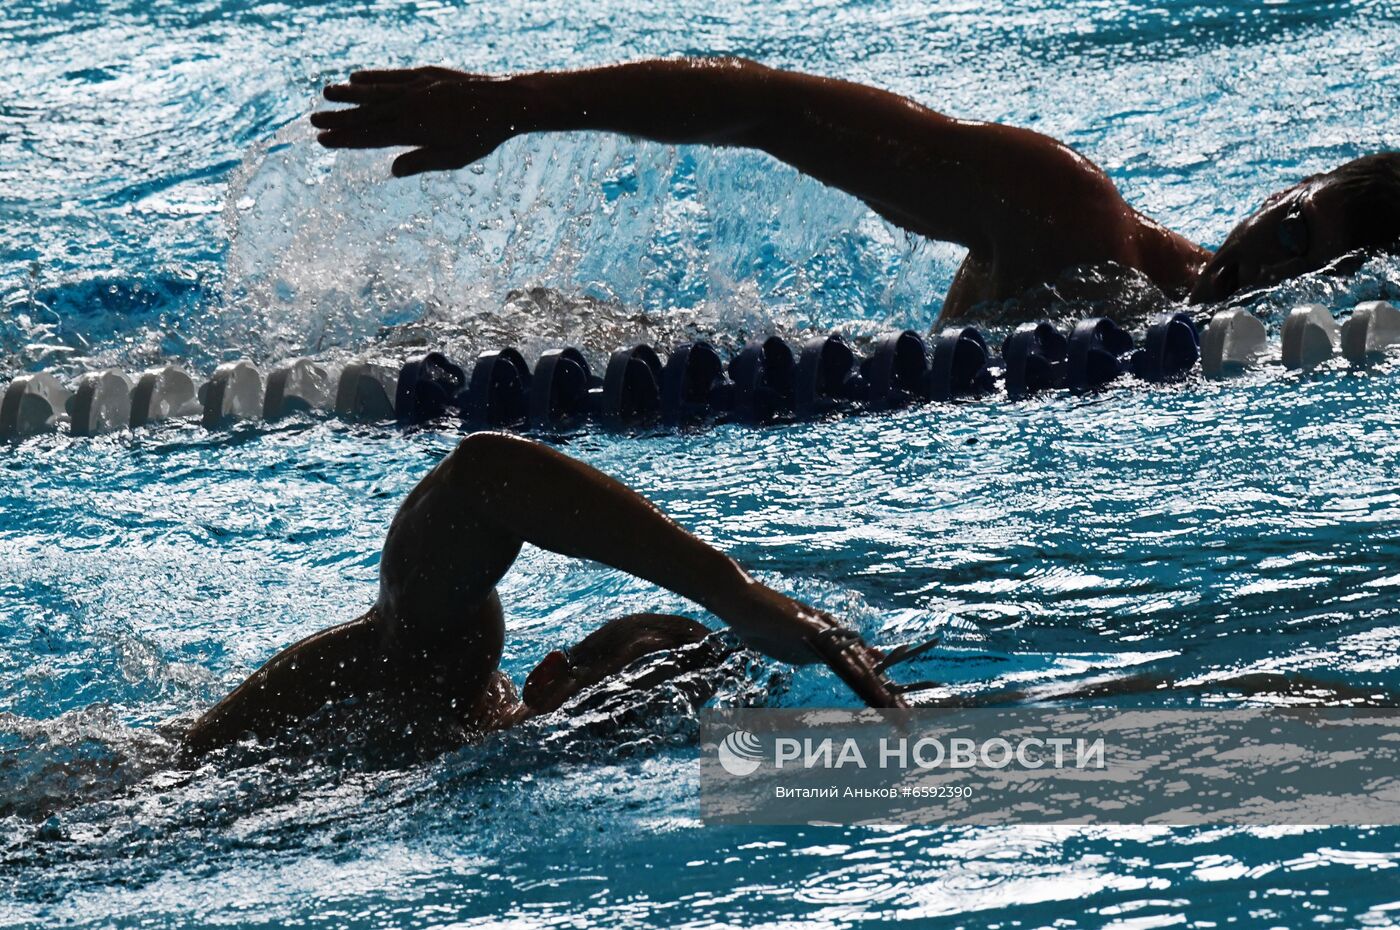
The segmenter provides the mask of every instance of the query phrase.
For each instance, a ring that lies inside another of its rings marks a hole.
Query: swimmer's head
[[[1388,152],[1356,159],[1324,174],[1315,175],[1268,199],[1256,212],[1235,227],[1203,271],[1189,297],[1193,303],[1222,301],[1236,294],[1265,287],[1322,268],[1345,255],[1366,250],[1396,250],[1400,245],[1400,152]]]
[[[691,619],[671,615],[637,614],[613,619],[567,650],[556,650],[548,654],[527,677],[522,694],[523,701],[533,713],[542,714],[555,710],[581,691],[612,676],[640,657],[656,652],[669,650],[700,641],[711,632],[703,625]]]

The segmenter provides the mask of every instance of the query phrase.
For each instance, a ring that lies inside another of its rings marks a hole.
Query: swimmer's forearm
[[[703,58],[642,61],[583,70],[547,72],[520,75],[511,79],[530,101],[521,132],[592,130],[625,134],[670,143],[752,145],[761,124],[771,118],[774,103],[772,90],[783,73],[740,58]]]
[[[956,121],[900,95],[862,84],[766,67],[744,59],[720,58],[645,61],[579,71],[528,74],[514,78],[527,102],[520,132],[590,130],[621,133],[667,143],[725,145],[759,149],[828,184],[859,197],[895,223],[919,233],[972,246],[984,244],[986,173],[995,170],[999,144],[1009,154],[1034,134],[998,126]]]
[[[847,129],[862,131],[861,145],[902,148],[930,130],[954,130],[959,123],[896,94],[858,83],[772,68],[740,58],[693,58],[643,61],[576,71],[542,72],[513,77],[529,101],[521,131],[595,130],[627,134],[673,143],[730,144],[787,150],[784,140],[796,136],[817,144],[818,149],[856,144]],[[805,153],[793,148],[786,154],[802,159]],[[806,150],[806,154],[819,157],[823,152]]]
[[[381,595],[377,609],[388,629],[449,623],[484,596],[493,602],[492,588],[524,542],[568,556],[599,562],[667,589],[710,610],[756,648],[779,660],[800,664],[823,660],[871,706],[903,706],[877,667],[878,655],[831,617],[755,581],[730,558],[683,529],[633,489],[587,465],[540,444],[503,433],[477,433],[465,438],[408,496],[391,526],[381,561]],[[489,629],[481,625],[478,638],[489,647]]]

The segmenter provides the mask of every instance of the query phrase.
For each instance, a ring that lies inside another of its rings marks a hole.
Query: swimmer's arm
[[[382,652],[379,646],[381,633],[372,612],[361,618],[312,634],[280,652],[199,719],[185,736],[184,751],[193,757],[234,743],[248,734],[268,739],[290,724],[303,720],[324,706],[354,696],[368,694],[382,684],[383,670],[373,663]]]
[[[428,520],[429,511],[449,515],[460,509],[517,540],[572,557],[599,562],[663,587],[704,607],[736,631],[750,645],[779,660],[799,664],[825,662],[855,693],[872,706],[897,707],[905,704],[878,667],[882,656],[827,614],[784,595],[752,578],[731,558],[685,531],[642,495],[597,470],[541,444],[505,434],[479,433],[467,437],[419,486],[424,512],[411,518],[413,531],[403,541],[425,553],[466,544],[450,519]]]
[[[952,119],[895,94],[865,85],[773,69],[737,58],[646,61],[587,70],[489,78],[435,68],[353,74],[350,83],[325,89],[331,101],[359,104],[355,109],[313,114],[323,144],[333,147],[418,146],[394,162],[396,176],[460,167],[487,155],[510,136],[537,131],[594,130],[622,133],[664,142],[741,146],[763,150],[826,183],[856,195],[889,220],[917,234],[963,244],[975,252],[990,256],[998,245],[1014,245],[1018,251],[1063,245],[1058,239],[1119,233],[1115,222],[1124,205],[1102,170],[1057,141],[1025,129]]]

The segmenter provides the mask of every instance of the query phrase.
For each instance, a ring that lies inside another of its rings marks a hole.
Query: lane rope
[[[91,436],[181,418],[197,418],[210,430],[240,420],[274,421],[293,414],[320,411],[358,422],[394,422],[408,427],[452,417],[471,427],[561,435],[592,427],[617,432],[728,422],[758,424],[989,396],[1019,400],[1050,391],[1093,392],[1126,375],[1152,384],[1182,379],[1199,365],[1206,378],[1228,377],[1265,362],[1270,347],[1263,322],[1238,307],[1215,314],[1201,334],[1187,313],[1165,313],[1150,321],[1140,344],[1106,316],[1079,321],[1066,333],[1047,320],[1020,325],[1004,338],[999,357],[973,326],[949,327],[928,339],[911,329],[879,337],[864,357],[840,334],[811,337],[795,348],[777,335],[749,343],[727,362],[713,345],[699,340],[676,347],[666,358],[644,343],[612,351],[602,374],[594,372],[579,348],[546,350],[532,368],[515,348],[486,351],[468,368],[434,351],[398,366],[360,359],[338,367],[301,357],[277,365],[266,376],[248,359],[222,363],[204,383],[173,363],[131,377],[117,368],[85,373],[66,384],[49,372],[14,377],[0,397],[0,441],[65,430],[75,436]],[[1340,328],[1328,309],[1314,303],[1293,308],[1283,323],[1279,358],[1285,368],[1309,371],[1340,353],[1353,367],[1373,364],[1400,341],[1400,311],[1385,301],[1359,304]]]

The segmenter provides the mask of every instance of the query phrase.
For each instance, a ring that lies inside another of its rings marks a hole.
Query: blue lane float
[[[601,393],[599,418],[604,427],[611,430],[629,430],[651,426],[660,420],[662,408],[661,397],[662,363],[655,350],[643,343],[630,348],[620,349],[611,354],[605,373]]]
[[[862,364],[862,372],[868,389],[867,400],[875,408],[889,408],[907,405],[923,398],[928,367],[928,353],[923,339],[911,329],[900,333],[887,335],[876,340],[871,357]]]
[[[401,425],[411,425],[429,422],[451,414],[459,414],[464,404],[463,394],[467,383],[464,369],[439,352],[433,352],[407,362],[401,368],[398,375],[394,405],[395,416]]]
[[[795,358],[790,346],[779,337],[773,336],[763,341],[749,343],[730,363],[729,373],[733,388],[730,413],[736,421],[748,423],[762,423],[792,411],[794,399]]]
[[[523,356],[515,348],[506,348],[479,354],[472,373],[462,409],[465,422],[473,429],[518,429],[525,425],[528,414],[531,383],[531,371]]]
[[[1096,390],[1116,379],[1125,371],[1124,359],[1133,349],[1133,337],[1106,316],[1079,321],[1069,335],[1065,374],[1065,386],[1074,393],[1084,393]]]
[[[986,340],[979,331],[971,327],[950,327],[945,329],[933,340],[923,394],[928,400],[943,401],[988,393],[995,388],[995,379],[989,367],[991,359]]]
[[[532,430],[548,433],[572,432],[582,427],[595,412],[593,392],[601,383],[592,373],[588,362],[580,350],[571,347],[546,351],[542,354],[531,377],[528,406],[528,422]]]
[[[1068,339],[1049,322],[1041,321],[1021,325],[1006,337],[1002,345],[1005,387],[1009,398],[1016,400],[1059,387],[1064,383],[1068,352]]]
[[[1186,313],[1162,314],[1149,324],[1142,346],[1131,355],[1131,367],[1134,374],[1145,381],[1162,382],[1183,377],[1193,369],[1200,356],[1200,342],[1195,324]]]
[[[851,407],[853,403],[865,399],[867,385],[861,375],[854,350],[838,333],[828,336],[812,338],[804,344],[798,358],[794,379],[794,411],[800,419],[827,415]]]
[[[732,400],[733,385],[726,379],[724,361],[711,343],[697,341],[680,346],[671,353],[662,369],[661,384],[661,408],[662,424],[673,427],[713,419],[717,410],[727,408]]]

